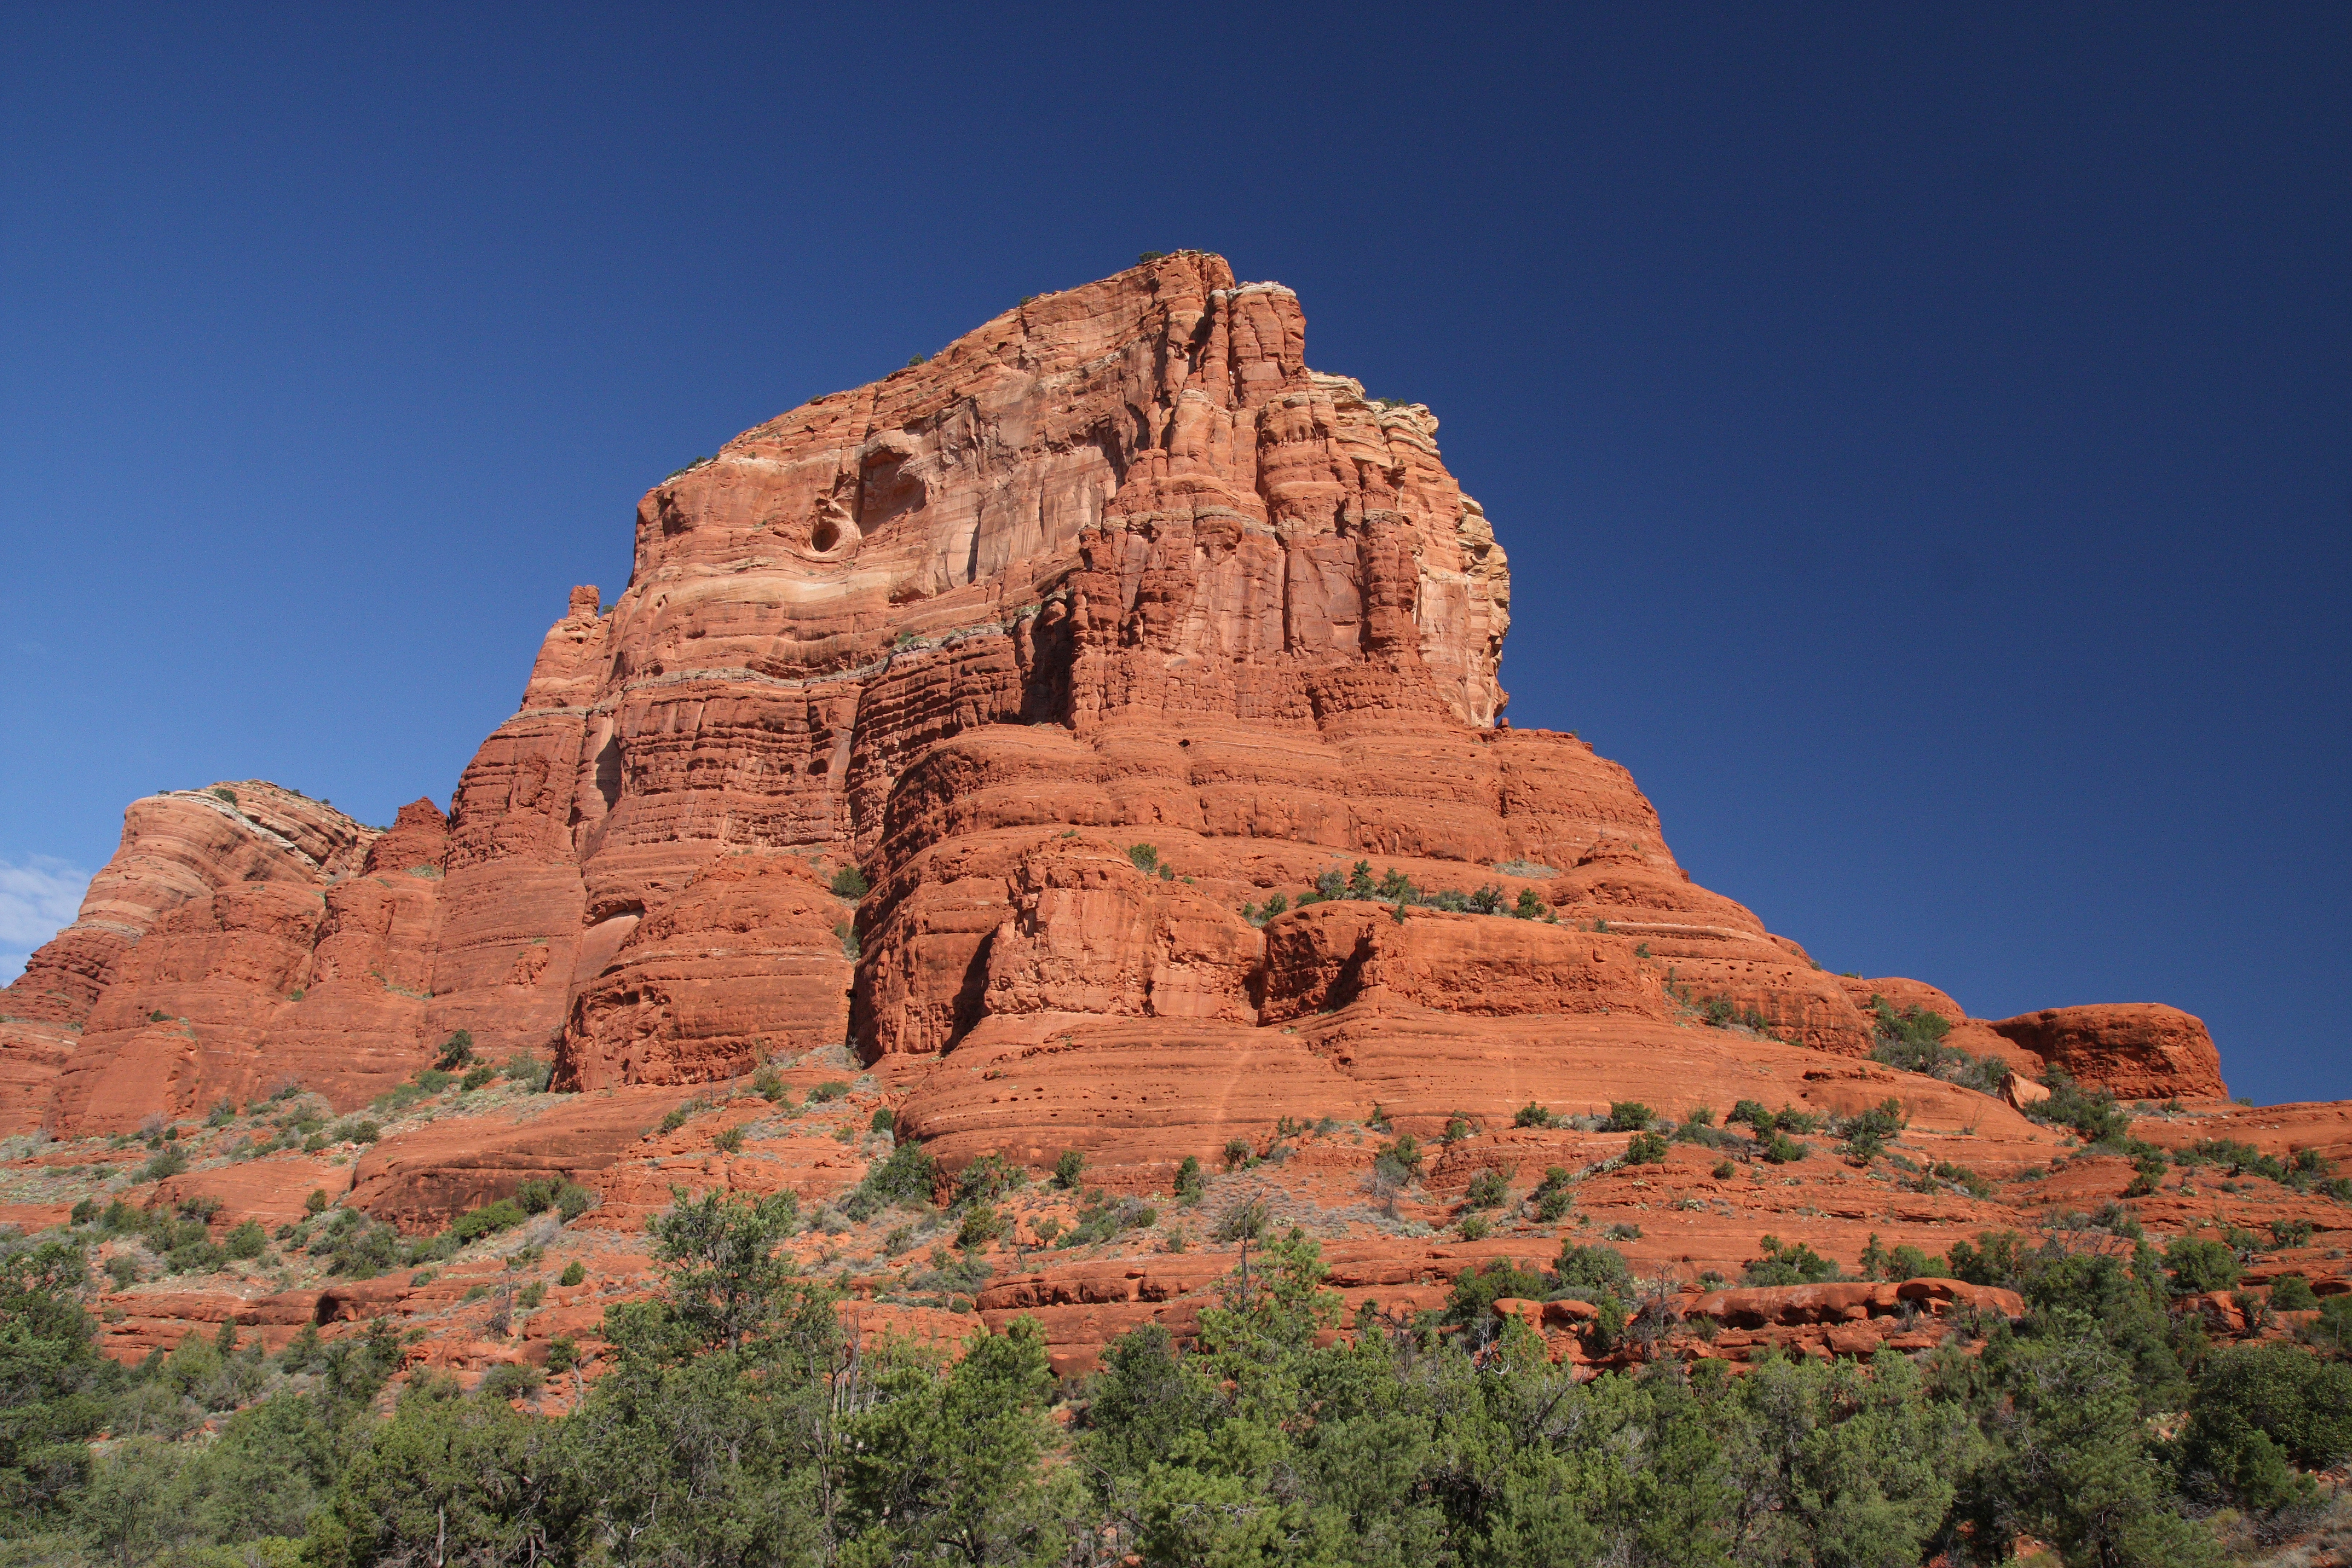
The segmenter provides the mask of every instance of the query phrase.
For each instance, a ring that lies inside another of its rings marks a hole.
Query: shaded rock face
[[[76,924],[36,955],[0,1018],[0,1126],[114,1131],[300,1082],[348,1110],[424,1064],[460,1027],[485,1056],[553,1055],[560,1089],[675,1088],[739,1078],[763,1059],[849,1041],[899,1097],[905,1127],[950,1156],[1082,1146],[1153,1171],[1284,1114],[1507,1115],[1529,1097],[1583,1103],[1595,1081],[1641,1096],[1643,1074],[1694,1049],[1866,1058],[1874,994],[1945,1014],[1956,1043],[2138,1095],[2220,1093],[2210,1039],[2170,1009],[2071,1009],[1986,1027],[1928,985],[1832,977],[1734,900],[1692,884],[1631,775],[1571,735],[1509,730],[1496,677],[1511,584],[1492,526],[1439,460],[1433,416],[1308,368],[1300,301],[1280,285],[1239,283],[1220,258],[1183,252],[1003,313],[919,365],[773,418],[648,492],[636,510],[634,573],[615,604],[582,586],[545,638],[515,715],[483,742],[442,814],[420,801],[381,833],[289,792],[248,783],[138,801]],[[1387,898],[1294,907],[1307,887],[1362,863],[1425,894],[1493,895],[1521,919]],[[1184,1105],[1147,1152],[1108,1135]],[[1017,1065],[1025,1092],[976,1094],[974,1072]],[[1160,1084],[1153,1108],[1118,1100],[1121,1085]],[[832,890],[847,867],[870,888],[856,899]]]

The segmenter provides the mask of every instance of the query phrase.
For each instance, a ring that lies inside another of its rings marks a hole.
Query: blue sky
[[[1931,979],[1982,1016],[2089,1000],[2163,999],[2209,1019],[2235,1088],[2263,1100],[2352,1096],[2347,1035],[2347,564],[2352,564],[2351,12],[2342,6],[1872,6],[1057,9],[11,7],[0,15],[0,970],[70,914],[77,880],[111,853],[124,802],[153,788],[267,775],[381,823],[419,794],[437,800],[519,694],[538,639],[574,582],[622,586],[636,496],[682,461],[803,398],[884,375],[1025,295],[1110,273],[1143,250],[1202,246],[1304,296],[1312,363],[1435,409],[1447,463],[1486,505],[1514,563],[1517,616],[1504,672],[1516,723],[1577,729],[1635,771],[1686,866],[1836,968]]]

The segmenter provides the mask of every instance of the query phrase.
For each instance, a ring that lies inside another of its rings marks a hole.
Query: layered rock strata
[[[948,1159],[1087,1148],[1114,1182],[1147,1184],[1279,1116],[1390,1114],[1431,1131],[1456,1110],[1497,1122],[1528,1099],[1592,1110],[1614,1097],[1727,1104],[1765,1058],[1830,1093],[1892,1093],[1927,1117],[1960,1090],[1870,1066],[1874,997],[1942,1013],[1965,1048],[2145,1098],[2222,1092],[2203,1026],[2167,1008],[2072,1008],[1987,1025],[1918,982],[1831,976],[1736,901],[1692,883],[1633,778],[1575,736],[1510,729],[1497,675],[1511,578],[1491,522],[1440,461],[1434,416],[1308,367],[1297,297],[1189,251],[1008,310],[916,366],[780,415],[652,489],[637,507],[633,575],[614,604],[583,586],[545,638],[516,713],[483,743],[442,814],[420,801],[382,833],[273,786],[247,783],[139,801],[80,917],[10,987],[0,1028],[0,1119],[68,1133],[123,1131],[301,1085],[350,1111],[425,1063],[461,1028],[483,1056],[551,1055],[562,1089],[688,1089],[848,1041],[916,1135]],[[452,1148],[440,1180],[417,1161],[361,1184],[422,1215],[491,1180]],[[1302,905],[1309,889],[1350,881],[1376,896]],[[500,1137],[514,1171],[548,1156]]]

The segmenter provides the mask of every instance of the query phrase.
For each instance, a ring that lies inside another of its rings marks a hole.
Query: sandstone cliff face
[[[1562,1063],[1678,1050],[1700,1016],[1729,1011],[1791,1047],[1850,1058],[1868,1054],[1872,994],[1948,1013],[1958,1044],[2138,1093],[2219,1093],[2210,1045],[2149,1016],[1982,1026],[1929,986],[1832,977],[1737,902],[1692,884],[1632,777],[1572,736],[1509,730],[1496,674],[1509,615],[1509,568],[1488,520],[1442,465],[1433,416],[1308,368],[1300,301],[1280,285],[1239,283],[1221,258],[1184,252],[1009,310],[909,369],[771,419],[651,490],[638,506],[632,580],[612,606],[583,586],[547,636],[518,707],[458,779],[447,818],[422,801],[381,836],[289,793],[250,783],[140,801],[77,923],[34,959],[0,1021],[0,1119],[76,1131],[126,1128],[299,1080],[347,1110],[417,1067],[457,1027],[486,1055],[553,1054],[562,1088],[685,1087],[845,1041],[910,1092],[910,1127],[1042,1149],[1125,1050],[1183,1047],[1194,1092],[1241,1110],[1188,1133],[1211,1154],[1294,1061],[1300,1096],[1361,1100],[1397,1050],[1449,1062],[1460,1110],[1501,1038],[1554,1040]],[[1034,1094],[972,1126],[961,1098],[924,1085],[934,1065],[1051,1041]],[[1358,866],[1412,897],[1297,906],[1302,893]],[[1531,1086],[1573,1099],[1575,1081],[1529,1068],[1494,1079],[1492,1114]],[[855,901],[829,890],[845,866],[872,885]],[[1467,912],[1486,889],[1523,917]]]
[[[127,808],[121,846],[94,879],[73,924],[40,950],[7,992],[11,1016],[72,1023],[84,1019],[113,980],[115,961],[167,914],[228,884],[246,881],[318,882],[355,869],[373,835],[327,805],[257,780],[144,797]]]
[[[621,1083],[697,1083],[730,1078],[772,1055],[798,1056],[841,1041],[851,970],[842,935],[848,910],[797,857],[739,855],[715,861],[649,919],[625,918],[631,929],[602,970],[579,991],[567,1030],[561,1088],[600,1089]]]
[[[357,857],[316,860],[276,843],[268,858],[205,868],[221,885],[185,898],[117,956],[113,981],[89,1011],[78,1047],[63,1064],[49,1110],[57,1126],[86,1131],[126,1131],[149,1119],[198,1115],[223,1100],[247,1102],[296,1081],[320,1090],[342,1108],[359,1104],[421,1066],[436,927],[443,822],[430,802],[415,803],[382,835],[336,817]],[[236,785],[241,804],[254,790]],[[249,880],[225,880],[241,868]]]
[[[75,922],[37,952],[0,1002],[0,1131],[55,1124],[134,1125],[145,1116],[185,1109],[204,1094],[209,1060],[215,1090],[223,1090],[222,1068],[235,1059],[237,1083],[270,1064],[247,1059],[275,1003],[300,982],[321,911],[320,890],[359,870],[377,835],[325,805],[258,780],[143,797],[128,807],[120,849],[94,879]],[[129,1118],[91,1110],[91,1098],[105,1080],[124,1085]]]

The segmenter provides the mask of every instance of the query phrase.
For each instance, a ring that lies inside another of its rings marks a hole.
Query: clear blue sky
[[[807,396],[875,379],[1028,294],[1108,274],[1146,248],[1209,247],[1304,296],[1312,363],[1436,410],[1447,462],[1497,521],[1517,589],[1506,675],[1517,723],[1577,729],[1635,771],[1688,868],[1839,969],[1928,978],[1984,1016],[2092,1000],[2163,999],[2210,1020],[2235,1088],[2263,1100],[2352,1096],[2347,1017],[2347,555],[2352,555],[2352,6],[1797,6],[1049,8],[7,7],[0,16],[0,950],[33,946],[113,847],[124,801],[151,789],[263,774],[381,822],[419,794],[438,800],[519,694],[538,639],[574,582],[622,586],[635,498],[680,462]]]

